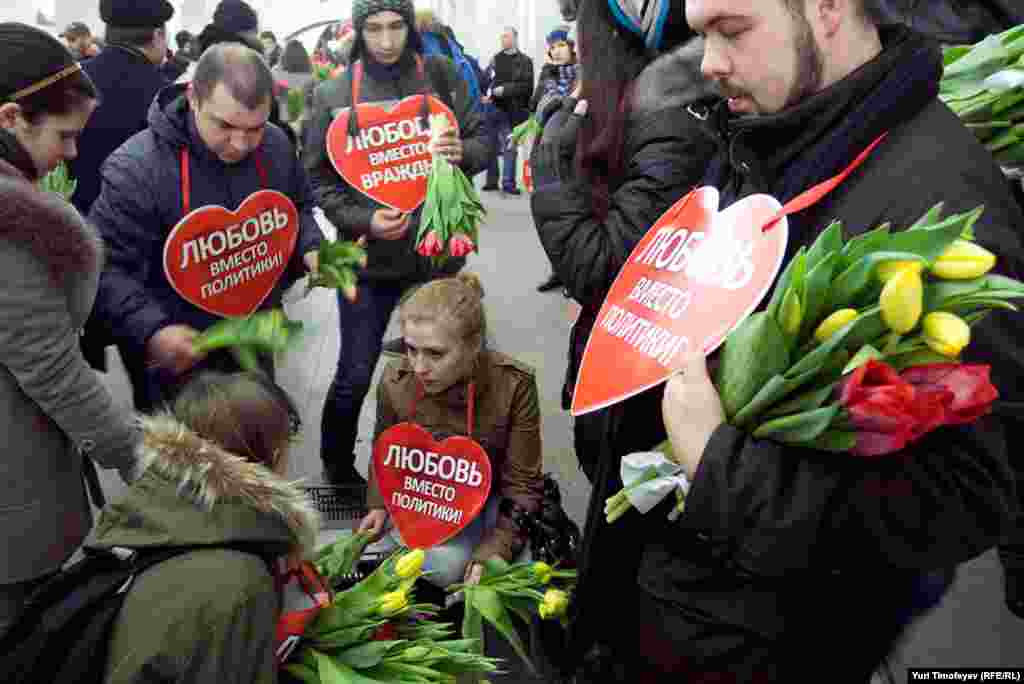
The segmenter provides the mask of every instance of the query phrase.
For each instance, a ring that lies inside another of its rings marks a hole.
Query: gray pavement
[[[590,487],[578,468],[572,448],[570,417],[560,407],[561,384],[565,370],[570,311],[567,300],[556,293],[539,294],[534,287],[549,275],[549,266],[533,230],[528,197],[505,197],[483,193],[490,217],[482,231],[481,253],[472,258],[468,268],[480,274],[485,287],[491,342],[496,348],[534,366],[538,373],[543,423],[545,469],[557,475],[568,513],[583,525]],[[1024,623],[1006,610],[1003,600],[1002,573],[994,551],[960,567],[957,583],[939,608],[916,626],[892,661],[895,681],[906,681],[905,667],[963,667],[1024,666]],[[308,297],[285,306],[290,317],[302,320],[311,329],[301,348],[291,353],[281,362],[279,380],[301,406],[304,422],[303,439],[291,452],[290,475],[316,483],[320,479],[319,436],[322,405],[336,365],[339,337],[337,308],[328,292],[319,289]],[[372,392],[361,415],[362,440],[357,446],[357,467],[365,474],[369,456],[375,402]],[[127,380],[115,352],[111,348],[112,371],[103,377],[120,403],[131,404]],[[107,472],[101,474],[107,492],[115,498],[122,486]],[[844,616],[828,614],[828,604],[823,605],[822,627]],[[387,340],[398,334],[393,321]]]

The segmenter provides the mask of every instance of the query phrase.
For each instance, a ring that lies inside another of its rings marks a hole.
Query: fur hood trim
[[[141,417],[143,437],[139,450],[138,474],[153,469],[177,482],[179,495],[189,498],[205,510],[210,510],[222,499],[241,499],[260,512],[279,516],[293,533],[304,556],[314,551],[321,517],[298,483],[286,481],[263,466],[248,461],[197,435],[169,414]]]
[[[6,239],[24,246],[48,266],[56,282],[62,284],[70,274],[97,272],[102,269],[103,255],[103,243],[97,231],[82,217],[74,206],[57,195],[39,189],[11,164],[0,159],[0,239]]]

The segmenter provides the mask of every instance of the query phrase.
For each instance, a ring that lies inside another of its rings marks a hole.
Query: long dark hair
[[[283,71],[290,73],[312,73],[312,64],[308,52],[302,43],[297,40],[291,40],[286,45],[281,58],[280,66]]]
[[[632,83],[650,60],[641,44],[617,27],[606,2],[602,0],[589,0],[581,4],[577,20],[578,54],[582,87],[581,98],[587,100],[588,112],[581,127],[576,156],[577,172],[581,180],[591,187],[593,208],[600,218],[606,218],[611,191],[621,182],[624,171],[624,132],[631,109]]]

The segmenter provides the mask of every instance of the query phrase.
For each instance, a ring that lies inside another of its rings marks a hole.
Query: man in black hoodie
[[[433,93],[454,111],[460,130],[443,138],[438,151],[471,177],[485,167],[488,152],[481,123],[470,98],[466,82],[458,77],[453,62],[444,56],[423,56],[420,36],[415,30],[415,10],[412,0],[354,0],[352,18],[356,36],[351,55],[351,66],[345,76],[323,83],[315,92],[309,138],[303,154],[319,207],[347,239],[367,236],[369,265],[360,275],[357,302],[350,302],[339,295],[341,346],[337,368],[323,411],[321,454],[327,479],[339,483],[358,483],[363,480],[354,466],[359,417],[382,347],[382,340],[390,318],[402,295],[413,285],[459,271],[466,259],[450,258],[441,270],[415,251],[420,209],[406,214],[377,202],[345,181],[333,166],[326,149],[327,131],[338,114],[353,104],[374,103],[389,107],[404,99]]]
[[[976,328],[964,360],[989,364],[1000,395],[993,414],[970,425],[940,428],[896,454],[870,460],[756,440],[724,422],[720,401],[700,358],[667,383],[663,409],[674,452],[691,483],[684,514],[647,544],[641,567],[636,629],[623,625],[623,646],[633,647],[640,670],[691,681],[800,681],[809,672],[828,671],[828,681],[866,682],[915,613],[924,608],[917,593],[930,573],[946,572],[994,547],[1011,526],[1018,505],[1005,430],[1024,405],[1024,355],[1020,318],[996,313]],[[719,189],[722,209],[754,193],[769,193],[783,203],[839,173],[880,136],[886,135],[860,167],[819,203],[789,216],[789,257],[839,218],[848,237],[891,221],[894,230],[908,227],[940,200],[948,214],[986,206],[975,228],[978,241],[997,254],[1002,271],[1015,278],[1024,275],[1021,215],[997,166],[973,135],[937,97],[943,59],[937,44],[903,26],[880,25],[871,0],[686,0],[686,16],[692,28],[705,36],[704,75],[718,85],[725,98],[709,115],[721,138],[720,154],[710,164],[704,183]]]

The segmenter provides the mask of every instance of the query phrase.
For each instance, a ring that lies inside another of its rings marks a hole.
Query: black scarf
[[[365,75],[378,82],[392,81],[398,90],[398,83],[405,73],[417,70],[416,58],[419,53],[415,48],[408,45],[398,61],[390,65],[385,65],[373,59],[368,52],[361,58]],[[350,136],[357,137],[360,128],[356,106],[361,103],[355,101],[355,90],[354,83],[355,61],[348,71],[351,97],[351,111],[348,128]],[[424,78],[420,88],[420,93],[424,95],[422,113],[425,121],[429,122],[429,103],[426,97],[431,91],[429,79],[424,69]]]
[[[367,52],[362,58],[366,75],[376,81],[398,81],[407,71],[416,69],[415,51],[407,48],[396,63],[387,65],[378,62]]]
[[[3,129],[0,129],[0,159],[9,163],[23,173],[31,180],[38,180],[38,175],[35,164],[30,155],[13,134]]]
[[[706,179],[721,191],[723,207],[752,192],[767,192],[784,203],[811,187],[838,174],[879,136],[913,118],[937,96],[942,70],[942,55],[938,44],[903,27],[882,28],[883,50],[878,56],[835,84],[795,106],[771,115],[728,117],[724,102],[715,111],[726,151],[713,160]]]

